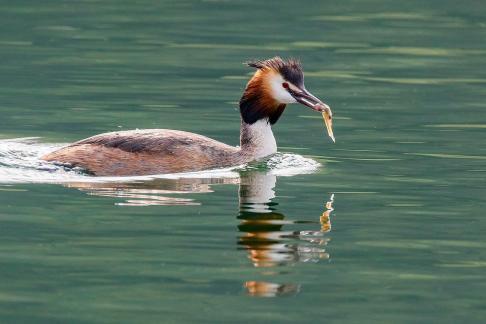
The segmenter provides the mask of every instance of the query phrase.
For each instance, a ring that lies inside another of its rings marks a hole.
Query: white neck
[[[261,119],[250,125],[242,121],[241,127],[240,142],[241,149],[250,154],[255,159],[260,159],[273,154],[277,152],[277,145],[268,119]]]

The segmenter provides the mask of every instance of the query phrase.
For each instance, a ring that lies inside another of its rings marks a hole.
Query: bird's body
[[[113,132],[101,134],[85,139],[46,155],[42,159],[80,167],[97,176],[118,176],[160,174],[197,171],[238,165],[270,155],[276,152],[276,145],[273,135],[267,133],[272,131],[270,126],[260,122],[253,125],[242,125],[243,143],[240,147],[234,147],[201,135],[183,131],[164,129],[153,129]]]
[[[187,132],[163,129],[139,130],[117,132],[101,134],[75,143],[45,156],[44,160],[55,161],[81,167],[98,176],[118,176],[156,174],[184,172],[223,167],[237,164],[243,157],[238,154],[239,150],[233,147],[203,136]]]
[[[82,168],[92,174],[99,176],[120,176],[161,174],[196,171],[234,166],[269,156],[277,152],[277,145],[270,126],[275,123],[285,109],[285,104],[299,101],[320,112],[327,107],[319,100],[308,93],[303,86],[303,76],[298,63],[294,61],[285,62],[278,57],[265,61],[254,62],[248,65],[259,68],[248,84],[240,102],[241,123],[239,147],[231,146],[201,135],[182,131],[165,129],[156,129],[125,131],[106,133],[94,136],[74,143],[42,157],[44,160]],[[303,93],[295,96],[289,88]],[[297,85],[289,86],[292,81]]]

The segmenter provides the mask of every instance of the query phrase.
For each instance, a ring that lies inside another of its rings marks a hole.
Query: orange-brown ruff
[[[118,176],[158,174],[197,171],[238,165],[276,153],[277,148],[271,127],[279,118],[283,112],[286,104],[296,102],[293,96],[288,93],[293,89],[303,88],[303,74],[299,63],[294,60],[286,61],[276,57],[268,60],[251,62],[247,64],[258,69],[248,83],[240,102],[241,123],[239,147],[233,147],[201,135],[182,131],[163,129],[155,129],[113,132],[97,135],[74,143],[42,157],[43,160],[50,161],[73,167],[80,167],[97,176]]]

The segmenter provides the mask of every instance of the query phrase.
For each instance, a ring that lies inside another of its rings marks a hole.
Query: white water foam
[[[196,172],[143,176],[119,177],[96,177],[85,174],[80,170],[68,169],[40,160],[40,156],[66,145],[61,143],[51,144],[39,142],[39,138],[17,138],[15,139],[0,140],[0,183],[4,184],[21,183],[59,183],[86,182],[98,183],[143,181],[157,179],[182,179],[201,178],[208,179],[223,178],[230,179],[239,177],[241,171],[261,170],[276,176],[289,176],[313,173],[319,168],[320,164],[313,160],[296,154],[278,153],[263,161],[229,168]]]

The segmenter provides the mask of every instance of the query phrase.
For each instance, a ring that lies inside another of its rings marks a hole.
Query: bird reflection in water
[[[245,171],[240,173],[238,177],[214,178],[202,178],[160,179],[149,181],[129,183],[74,182],[67,185],[84,191],[91,195],[122,198],[123,202],[118,202],[117,205],[132,206],[171,205],[199,205],[197,201],[192,198],[187,197],[187,194],[212,192],[211,186],[219,184],[239,184],[239,226],[238,248],[247,251],[249,259],[254,267],[263,269],[261,275],[277,275],[270,269],[285,266],[289,266],[298,263],[316,263],[330,257],[325,248],[330,239],[324,235],[331,230],[330,216],[333,209],[334,194],[325,204],[323,213],[314,220],[290,220],[277,210],[277,203],[273,201],[275,197],[275,188],[277,177],[270,172],[256,171]],[[300,285],[293,283],[278,283],[263,281],[246,281],[243,286],[247,295],[257,297],[276,297],[297,294],[300,290]],[[308,226],[312,228],[308,230],[292,230],[292,227],[301,227]]]
[[[156,179],[149,181],[126,183],[113,182],[109,183],[95,182],[72,182],[66,186],[76,188],[90,195],[109,197],[122,198],[122,202],[116,202],[116,205],[125,206],[149,206],[158,205],[162,206],[185,205],[201,205],[195,199],[186,197],[188,194],[199,193],[212,193],[211,185],[222,184],[238,184],[240,179],[229,177],[227,178],[192,178],[170,179]]]
[[[284,215],[276,210],[277,203],[271,201],[275,196],[274,188],[276,183],[275,176],[263,173],[255,173],[251,176],[241,177],[240,188],[240,210],[238,218],[242,221],[237,227],[242,234],[238,240],[238,245],[248,251],[248,257],[254,266],[258,268],[265,268],[264,274],[270,275],[275,274],[268,268],[291,265],[300,262],[317,262],[322,259],[329,259],[329,254],[324,250],[330,239],[323,235],[331,230],[330,216],[333,209],[334,194],[325,205],[325,210],[317,221],[286,220]],[[272,297],[290,295],[300,292],[300,285],[291,283],[280,284],[263,281],[246,281],[244,286],[248,295],[258,297]],[[286,230],[285,228],[299,225],[302,224],[313,225],[319,229],[313,230]]]

